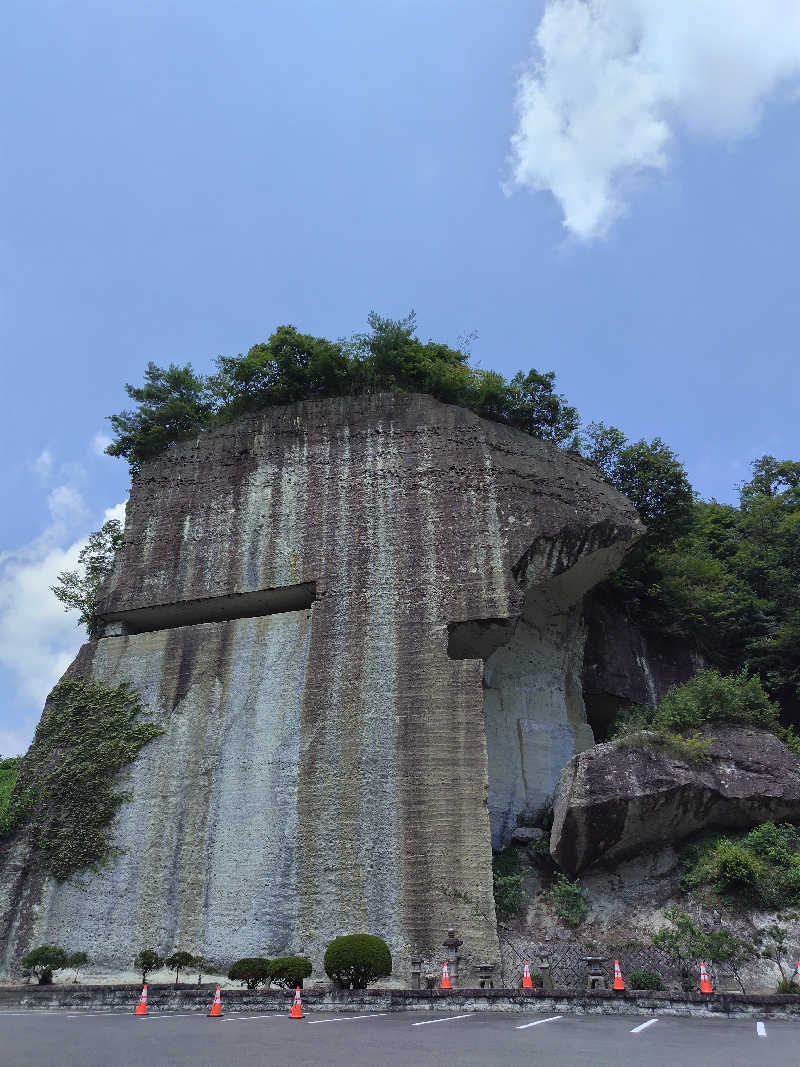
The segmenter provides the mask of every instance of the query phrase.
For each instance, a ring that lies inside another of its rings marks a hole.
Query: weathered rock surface
[[[574,875],[599,860],[613,862],[652,846],[666,846],[702,829],[748,828],[768,820],[800,820],[800,762],[778,738],[766,731],[748,727],[722,726],[709,728],[711,760],[694,765],[665,752],[626,748],[617,742],[606,743],[574,756],[564,768],[554,802],[554,821],[550,841],[551,855],[563,870]]]
[[[604,589],[588,595],[584,608],[584,622],[587,632],[582,675],[582,689],[587,716],[598,738],[602,739],[620,707],[631,704],[659,704],[668,689],[687,680],[706,664],[699,650],[688,641],[662,634],[656,637],[645,635],[615,603],[613,597]]]
[[[457,927],[467,958],[497,959],[497,934],[468,904],[443,895],[442,885],[468,893],[484,913],[493,913],[490,838],[505,844],[519,814],[539,809],[571,754],[592,743],[580,692],[583,594],[611,571],[642,528],[632,507],[586,463],[545,443],[424,396],[384,395],[301,403],[252,415],[171,448],[136,477],[128,506],[124,547],[101,604],[109,636],[84,646],[71,671],[108,685],[130,680],[165,733],[144,748],[129,774],[133,797],[117,817],[115,845],[123,851],[101,872],[67,884],[28,874],[24,839],[8,847],[0,875],[0,953],[6,967],[33,943],[60,942],[113,970],[142,946],[195,951],[214,959],[302,952],[318,964],[331,937],[363,930],[386,937],[399,968],[413,951],[437,951],[446,928]]]

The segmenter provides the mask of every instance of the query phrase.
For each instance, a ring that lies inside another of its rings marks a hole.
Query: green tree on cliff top
[[[150,362],[146,369],[144,386],[126,385],[126,392],[138,406],[110,417],[115,437],[107,453],[128,458],[133,473],[171,444],[250,411],[304,399],[386,391],[425,392],[449,403],[464,405],[482,415],[563,446],[577,444],[578,413],[555,389],[555,373],[520,372],[508,381],[500,374],[469,365],[469,352],[437,342],[418,339],[414,314],[394,321],[371,312],[368,318],[368,330],[345,340],[332,341],[299,332],[293,325],[280,326],[265,342],[253,346],[245,355],[218,357],[216,373],[204,378],[189,365],[161,368]]]

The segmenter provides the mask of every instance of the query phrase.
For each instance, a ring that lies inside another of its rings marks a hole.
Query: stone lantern
[[[449,929],[447,938],[444,940],[443,945],[447,951],[447,958],[448,966],[451,982],[454,986],[458,984],[458,969],[460,957],[458,955],[458,950],[463,943],[461,939],[457,938],[454,929]]]

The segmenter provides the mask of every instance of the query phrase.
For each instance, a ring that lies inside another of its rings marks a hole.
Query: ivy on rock
[[[134,690],[125,682],[114,688],[77,679],[63,679],[52,690],[31,746],[22,761],[16,783],[4,809],[0,832],[3,837],[23,828],[29,832],[32,848],[31,863],[62,881],[82,869],[98,869],[114,854],[111,831],[114,815],[132,793],[117,789],[119,772],[135,760],[141,748],[164,730],[142,717],[145,710]]]

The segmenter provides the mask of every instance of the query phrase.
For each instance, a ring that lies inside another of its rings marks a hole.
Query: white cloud
[[[38,537],[25,546],[0,554],[0,662],[14,680],[18,712],[12,720],[6,708],[6,719],[0,723],[0,753],[7,755],[26,749],[47,694],[71,661],[85,637],[76,624],[76,612],[67,613],[50,590],[60,572],[75,567],[89,531],[76,539],[67,534],[78,518],[85,518],[86,508],[80,493],[67,486],[60,486],[49,495],[51,522]],[[117,518],[124,522],[124,502],[105,511],[103,519]]]
[[[101,457],[105,454],[105,450],[112,442],[112,438],[103,432],[99,432],[94,435],[91,444],[91,449],[94,455]]]
[[[584,241],[603,235],[624,209],[625,186],[637,172],[667,167],[670,141],[680,131],[718,138],[740,137],[756,127],[767,98],[778,89],[793,94],[800,76],[800,0],[570,0],[549,0],[536,34],[534,59],[519,81],[517,95],[518,126],[512,138],[512,186],[551,192],[561,205],[566,229]]]
[[[52,453],[46,448],[41,452],[32,465],[34,471],[44,482],[48,481],[52,471],[53,465]]]

